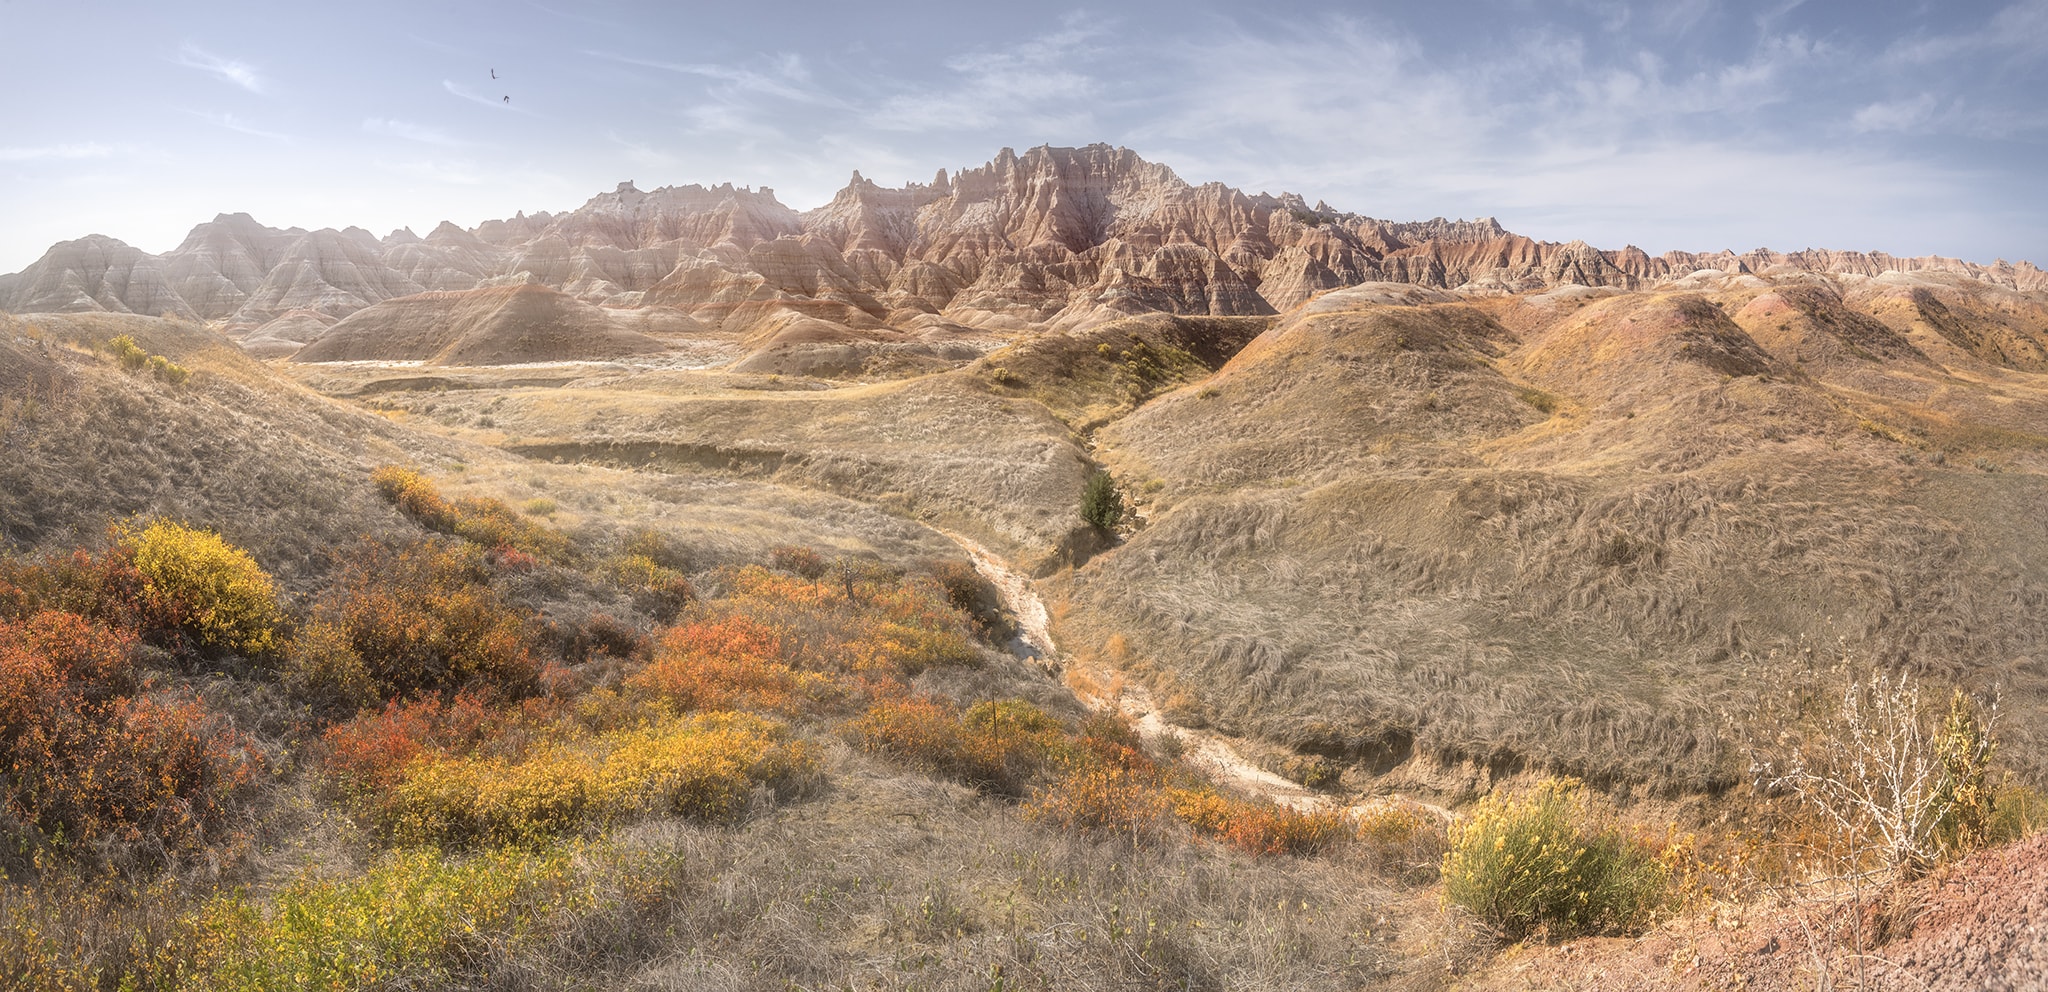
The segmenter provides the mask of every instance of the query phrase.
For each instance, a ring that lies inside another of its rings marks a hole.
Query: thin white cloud
[[[185,112],[221,128],[256,137],[283,142],[289,142],[293,139],[289,135],[259,127],[229,112],[218,112],[187,110]]]
[[[2022,0],[1999,10],[1981,26],[1969,30],[1904,39],[1894,43],[1886,53],[1887,60],[1896,64],[1921,65],[1958,59],[2013,53],[2037,56],[2048,51],[2048,0]]]
[[[846,107],[845,101],[827,91],[810,86],[811,75],[803,57],[793,53],[779,53],[770,57],[772,71],[766,72],[715,63],[687,63],[645,58],[598,50],[585,50],[584,55],[618,63],[701,77],[726,84],[718,90],[726,95],[759,94],[798,103],[829,107]]]
[[[114,147],[98,143],[82,143],[35,147],[0,148],[0,162],[63,161],[110,158],[118,152]]]
[[[948,58],[942,63],[954,76],[942,84],[920,86],[888,97],[862,115],[868,126],[891,131],[920,132],[1004,127],[1013,132],[1087,134],[1097,130],[1101,111],[1111,106],[1110,88],[1097,78],[1089,63],[1103,54],[1102,40],[1111,33],[1111,24],[1069,17],[1059,31],[1005,48],[979,49]]]
[[[485,106],[525,114],[531,114],[527,110],[504,98],[508,93],[495,97],[485,95],[453,81],[443,79],[443,87],[447,92],[459,98]]]
[[[680,163],[681,159],[674,154],[656,149],[647,144],[636,142],[622,136],[615,131],[610,131],[605,135],[609,140],[619,147],[626,160],[632,164],[646,168],[663,169],[672,169]]]
[[[1861,107],[1852,115],[1851,125],[1854,130],[1865,133],[1886,131],[1907,132],[1917,129],[1928,123],[1933,116],[1937,103],[1933,94],[1924,93],[1912,99],[1876,102]]]
[[[459,147],[465,143],[436,128],[396,119],[380,118],[368,118],[363,121],[362,128],[369,133],[390,136],[421,143],[447,147]]]
[[[255,68],[247,63],[216,56],[188,43],[182,47],[176,60],[177,64],[212,74],[221,80],[256,94],[263,94],[266,85]]]

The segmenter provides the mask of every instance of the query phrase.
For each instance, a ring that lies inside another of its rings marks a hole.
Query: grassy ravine
[[[8,700],[5,884],[0,884],[0,970],[17,989],[821,987],[906,988],[1300,988],[1367,984],[1402,972],[1412,876],[1433,857],[1432,827],[1419,817],[1379,817],[1368,835],[1340,816],[1301,814],[1219,791],[1107,718],[1091,718],[1045,676],[984,644],[1004,629],[989,592],[962,562],[909,572],[790,546],[758,564],[685,572],[685,551],[647,533],[606,547],[581,543],[492,499],[447,500],[424,477],[396,467],[377,474],[384,497],[426,529],[399,546],[359,545],[327,583],[283,610],[256,563],[209,532],[165,522],[129,527],[76,554],[11,557],[0,570],[1,657],[15,690],[42,684],[43,697]],[[622,605],[621,613],[544,620],[517,604],[542,588]],[[150,729],[141,746],[101,746]]]
[[[2048,397],[2036,372],[1971,359],[1965,334],[1858,297],[1774,303],[1754,289],[1551,305],[1532,298],[1430,308],[1310,307],[1273,321],[1140,319],[1034,341],[940,374],[864,384],[719,372],[577,372],[315,369],[295,376],[357,385],[345,402],[315,395],[200,326],[124,315],[41,317],[0,326],[0,566],[0,871],[0,978],[15,988],[1433,988],[1513,974],[1541,949],[1494,959],[1501,939],[1697,928],[1884,867],[1811,810],[1753,788],[1742,747],[1820,737],[1846,680],[1905,670],[1932,686],[2005,687],[1999,762],[2040,779],[2044,562],[2034,545]],[[1357,819],[1295,814],[1209,786],[1180,763],[1171,733],[1148,745],[997,644],[1008,622],[951,547],[921,520],[970,534],[1045,582],[1062,647],[1148,683],[1169,719],[1256,738],[1321,788],[1500,796],[1443,824],[1414,806]],[[1118,545],[1074,545],[1076,495],[1100,462],[1132,505]],[[2037,828],[2039,793],[1998,776],[1988,841]],[[1473,884],[1511,892],[1525,850],[1547,867],[1518,901],[1457,894]],[[1860,320],[1816,317],[1854,304],[1939,361],[1928,366]],[[266,588],[277,610],[208,611],[201,599]],[[1590,782],[1566,823],[1523,797],[1578,793],[1552,772]],[[119,336],[187,374],[135,365]],[[1615,908],[1541,916],[1584,893]],[[1491,836],[1500,856],[1444,855]]]

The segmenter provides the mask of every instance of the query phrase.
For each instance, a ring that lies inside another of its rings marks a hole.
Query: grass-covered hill
[[[2028,869],[2048,756],[2048,556],[2048,299],[1950,278],[1783,274],[1690,277],[1648,294],[1572,288],[1496,299],[1355,287],[1267,318],[1130,317],[840,368],[699,367],[729,348],[506,365],[258,361],[201,324],[125,315],[11,316],[0,338],[0,970],[21,989],[600,988],[1200,989],[1513,987],[1517,975],[1584,976],[1576,951],[1497,956],[1508,942],[1587,939],[1585,960],[1631,969],[1644,948],[1768,989],[1821,981],[1807,965],[1749,969],[1744,949],[1686,940],[1701,927],[1774,939],[1834,975],[1897,946],[1943,948],[1975,939],[1900,905],[1965,906],[1950,880]],[[1827,791],[1875,741],[1902,741],[1913,778],[1845,803]],[[1128,508],[1111,531],[1084,522],[1077,504],[1103,468]]]
[[[1145,521],[1122,546],[1053,581],[1067,611],[1070,648],[1116,651],[1190,716],[1313,752],[1379,763],[1532,765],[1683,790],[1725,788],[1740,771],[1731,728],[1788,669],[1842,656],[2004,695],[2010,760],[2040,770],[2048,557],[2041,554],[2048,444],[2048,381],[2014,363],[1995,364],[1878,304],[1887,299],[1804,285],[1420,307],[1345,306],[1337,293],[1282,320],[1215,374],[1162,396],[1098,433],[1098,455],[1134,496]],[[2040,303],[2008,293],[1986,319]]]

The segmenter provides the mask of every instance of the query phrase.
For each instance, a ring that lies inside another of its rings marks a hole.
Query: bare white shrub
[[[1995,704],[1981,720],[1967,697],[1956,691],[1944,715],[1924,704],[1920,687],[1909,676],[1878,674],[1867,681],[1849,682],[1837,713],[1827,714],[1815,732],[1781,738],[1782,755],[1773,757],[1753,748],[1751,774],[1764,790],[1794,792],[1858,845],[1881,855],[1889,867],[1911,873],[1924,869],[1981,835],[1979,821],[1989,816],[1988,794],[1981,787],[1995,747],[1992,731],[1996,718]]]

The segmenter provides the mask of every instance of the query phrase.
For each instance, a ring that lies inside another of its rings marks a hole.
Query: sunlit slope
[[[165,516],[216,529],[256,553],[267,566],[294,583],[324,570],[336,548],[393,526],[397,519],[370,495],[366,474],[371,466],[403,457],[390,428],[379,418],[334,404],[276,376],[219,335],[193,323],[130,315],[78,314],[10,317],[0,335],[0,525],[15,550],[95,541],[107,523],[142,514]],[[168,365],[125,369],[108,345],[123,335]]]
[[[1211,378],[1164,396],[1101,431],[1099,455],[1136,495],[1147,521],[1126,543],[1055,583],[1071,645],[1132,666],[1181,716],[1384,767],[1411,758],[1541,763],[1584,774],[1700,788],[1730,779],[1729,727],[1781,666],[1823,663],[1840,652],[2006,694],[2013,758],[2040,767],[2041,659],[2048,650],[2048,495],[2041,484],[2048,439],[2020,426],[2048,424],[2048,379],[1961,355],[1951,368],[1928,356],[1925,334],[1843,306],[1839,293],[1751,281],[1706,292],[1524,299],[1426,307],[1355,306],[1334,293],[1288,316]]]
[[[533,461],[575,463],[634,470],[649,480],[735,480],[850,499],[902,517],[966,531],[1001,548],[1006,556],[1044,568],[1052,567],[1082,524],[1072,515],[1072,502],[1089,470],[1083,449],[1067,427],[1036,403],[1005,397],[969,373],[929,376],[907,382],[831,388],[812,381],[696,373],[653,373],[627,377],[598,377],[547,387],[507,386],[473,378],[446,392],[395,392],[382,399],[396,413],[457,428],[463,437]]]

